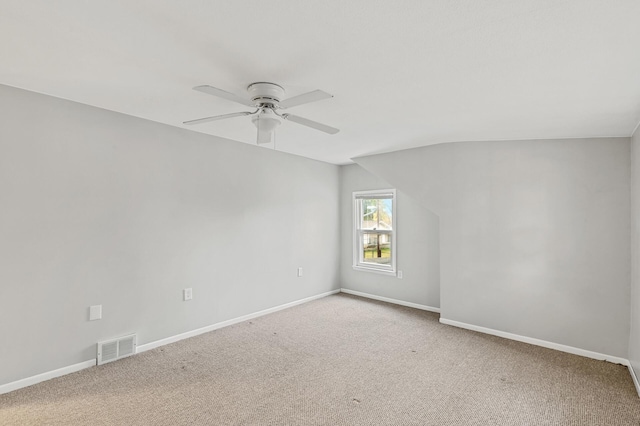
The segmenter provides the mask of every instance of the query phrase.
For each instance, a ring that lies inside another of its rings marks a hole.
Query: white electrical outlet
[[[102,318],[102,305],[94,305],[89,307],[89,319],[90,321],[99,320]]]
[[[398,272],[397,270],[397,278],[399,279],[403,279],[403,271],[399,270]]]
[[[193,293],[192,288],[187,288],[183,290],[183,299],[184,301],[188,301],[193,299]]]
[[[297,276],[300,277],[304,276],[303,275],[303,268],[301,267],[299,267],[297,272]]]

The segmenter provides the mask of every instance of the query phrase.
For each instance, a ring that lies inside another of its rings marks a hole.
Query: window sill
[[[388,276],[396,276],[396,271],[394,270],[388,270],[375,268],[373,267],[369,267],[357,265],[353,265],[353,269],[357,271],[369,272]]]

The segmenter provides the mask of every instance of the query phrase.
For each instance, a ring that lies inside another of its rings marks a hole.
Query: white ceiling
[[[288,0],[168,0],[50,1],[0,0],[0,83],[39,92],[180,127],[183,120],[246,110],[244,106],[191,90],[192,86],[209,84],[244,96],[246,86],[253,81],[271,81],[284,86],[289,97],[318,88],[333,94],[335,98],[297,107],[290,112],[342,129],[332,136],[286,121],[277,131],[277,150],[343,165],[356,156],[450,141],[629,136],[640,120],[640,0],[398,0],[334,0],[312,1]],[[187,128],[248,143],[255,143],[255,129],[247,116]]]

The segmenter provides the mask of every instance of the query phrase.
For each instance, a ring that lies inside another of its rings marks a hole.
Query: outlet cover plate
[[[98,320],[102,319],[102,305],[94,305],[89,307],[89,320],[91,321]]]

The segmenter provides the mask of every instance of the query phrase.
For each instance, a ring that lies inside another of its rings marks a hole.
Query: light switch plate
[[[302,277],[303,275],[303,269],[304,268],[300,267],[298,269],[297,275],[298,277]]]
[[[102,305],[94,305],[89,307],[89,320],[91,321],[98,320],[102,319]]]
[[[399,279],[403,279],[403,271],[399,270],[398,272],[397,270],[397,278]]]
[[[187,288],[183,290],[183,299],[184,301],[188,301],[193,299],[193,295],[192,288]]]

